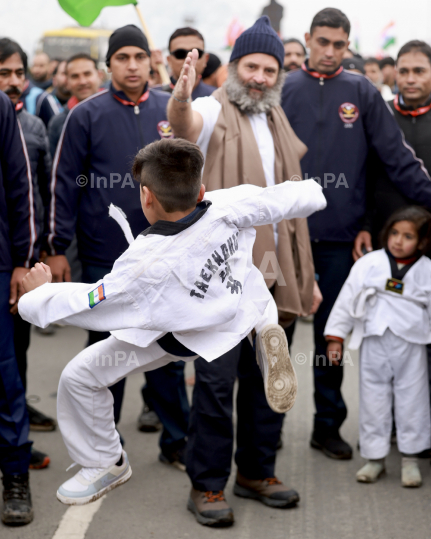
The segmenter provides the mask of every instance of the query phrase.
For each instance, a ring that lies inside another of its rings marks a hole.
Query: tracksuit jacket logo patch
[[[157,130],[159,134],[162,139],[171,138],[173,138],[173,133],[172,128],[169,122],[165,120],[164,121],[160,121],[157,125]]]
[[[348,102],[344,102],[346,103],[341,104],[338,111],[341,119],[344,123],[349,124],[354,123],[358,119],[359,115],[359,111],[357,106]]]
[[[104,285],[102,282],[102,284],[88,294],[89,300],[89,304],[90,308],[92,308],[96,306],[104,300],[106,299]]]

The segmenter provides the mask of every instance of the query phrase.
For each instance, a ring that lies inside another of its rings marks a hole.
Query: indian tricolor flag
[[[391,46],[396,44],[396,40],[395,23],[394,21],[391,21],[383,30],[381,34],[381,48],[384,52],[385,51]]]
[[[104,287],[104,286],[103,282],[102,284],[88,294],[89,298],[89,304],[90,308],[92,308],[99,304],[99,303],[105,299],[106,299]]]

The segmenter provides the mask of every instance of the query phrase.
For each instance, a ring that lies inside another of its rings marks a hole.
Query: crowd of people
[[[142,432],[161,431],[159,461],[186,471],[192,485],[187,507],[203,526],[231,526],[235,518],[224,492],[230,475],[234,440],[233,417],[234,382],[238,379],[234,494],[282,509],[297,506],[301,495],[275,476],[276,451],[281,445],[284,413],[294,401],[296,379],[287,354],[298,317],[314,315],[314,424],[309,445],[333,459],[352,459],[353,448],[339,433],[348,413],[342,392],[344,341],[352,331],[351,347],[360,347],[360,454],[366,461],[356,475],[357,481],[373,483],[383,474],[393,435],[402,454],[401,481],[405,488],[422,485],[417,458],[431,458],[430,386],[428,369],[431,358],[431,276],[429,259],[431,234],[431,46],[417,39],[402,46],[396,59],[362,58],[349,48],[350,20],[338,9],[326,8],[315,15],[304,41],[280,38],[265,15],[237,38],[228,65],[206,50],[204,37],[196,28],[177,28],[168,41],[170,84],[163,85],[157,67],[165,62],[160,51],[151,51],[144,33],[133,24],[117,29],[110,37],[106,60],[109,81],[92,57],[83,52],[54,62],[44,53],[35,54],[29,75],[25,51],[12,38],[0,38],[0,324],[0,466],[3,476],[2,521],[8,525],[28,524],[33,519],[28,470],[47,467],[51,457],[32,447],[28,430],[53,431],[58,423],[26,402],[26,374],[31,322],[43,333],[53,334],[56,322],[88,328],[88,347],[68,364],[60,379],[57,420],[70,456],[83,469],[58,488],[57,499],[71,505],[88,503],[131,478],[131,469],[118,428],[127,374],[144,372],[143,408],[136,425]],[[195,373],[192,402],[188,401],[184,373],[186,361],[194,361]],[[122,353],[137,360],[103,366],[93,358]],[[285,369],[271,382],[276,362],[266,360],[272,354]]]

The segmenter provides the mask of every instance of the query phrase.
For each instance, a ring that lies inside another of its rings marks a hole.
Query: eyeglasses
[[[186,59],[187,56],[189,52],[193,52],[191,50],[181,49],[175,49],[177,50],[171,52],[172,55],[177,59],[182,60]],[[204,50],[198,49],[196,49],[198,53],[198,58],[201,59],[204,53]]]

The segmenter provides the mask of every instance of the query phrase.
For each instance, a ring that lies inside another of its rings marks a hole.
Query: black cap
[[[357,70],[361,72],[363,74],[365,74],[364,62],[361,58],[353,57],[351,58],[346,58],[342,60],[342,65],[345,70]]]
[[[209,53],[209,58],[206,66],[205,69],[202,74],[202,78],[204,79],[208,77],[214,73],[221,65],[221,61],[219,57],[212,53]]]
[[[151,54],[146,36],[144,34],[139,28],[134,25],[127,25],[117,29],[110,35],[108,50],[106,56],[106,65],[109,67],[111,56],[119,49],[126,46],[135,46],[142,49],[150,56]]]

